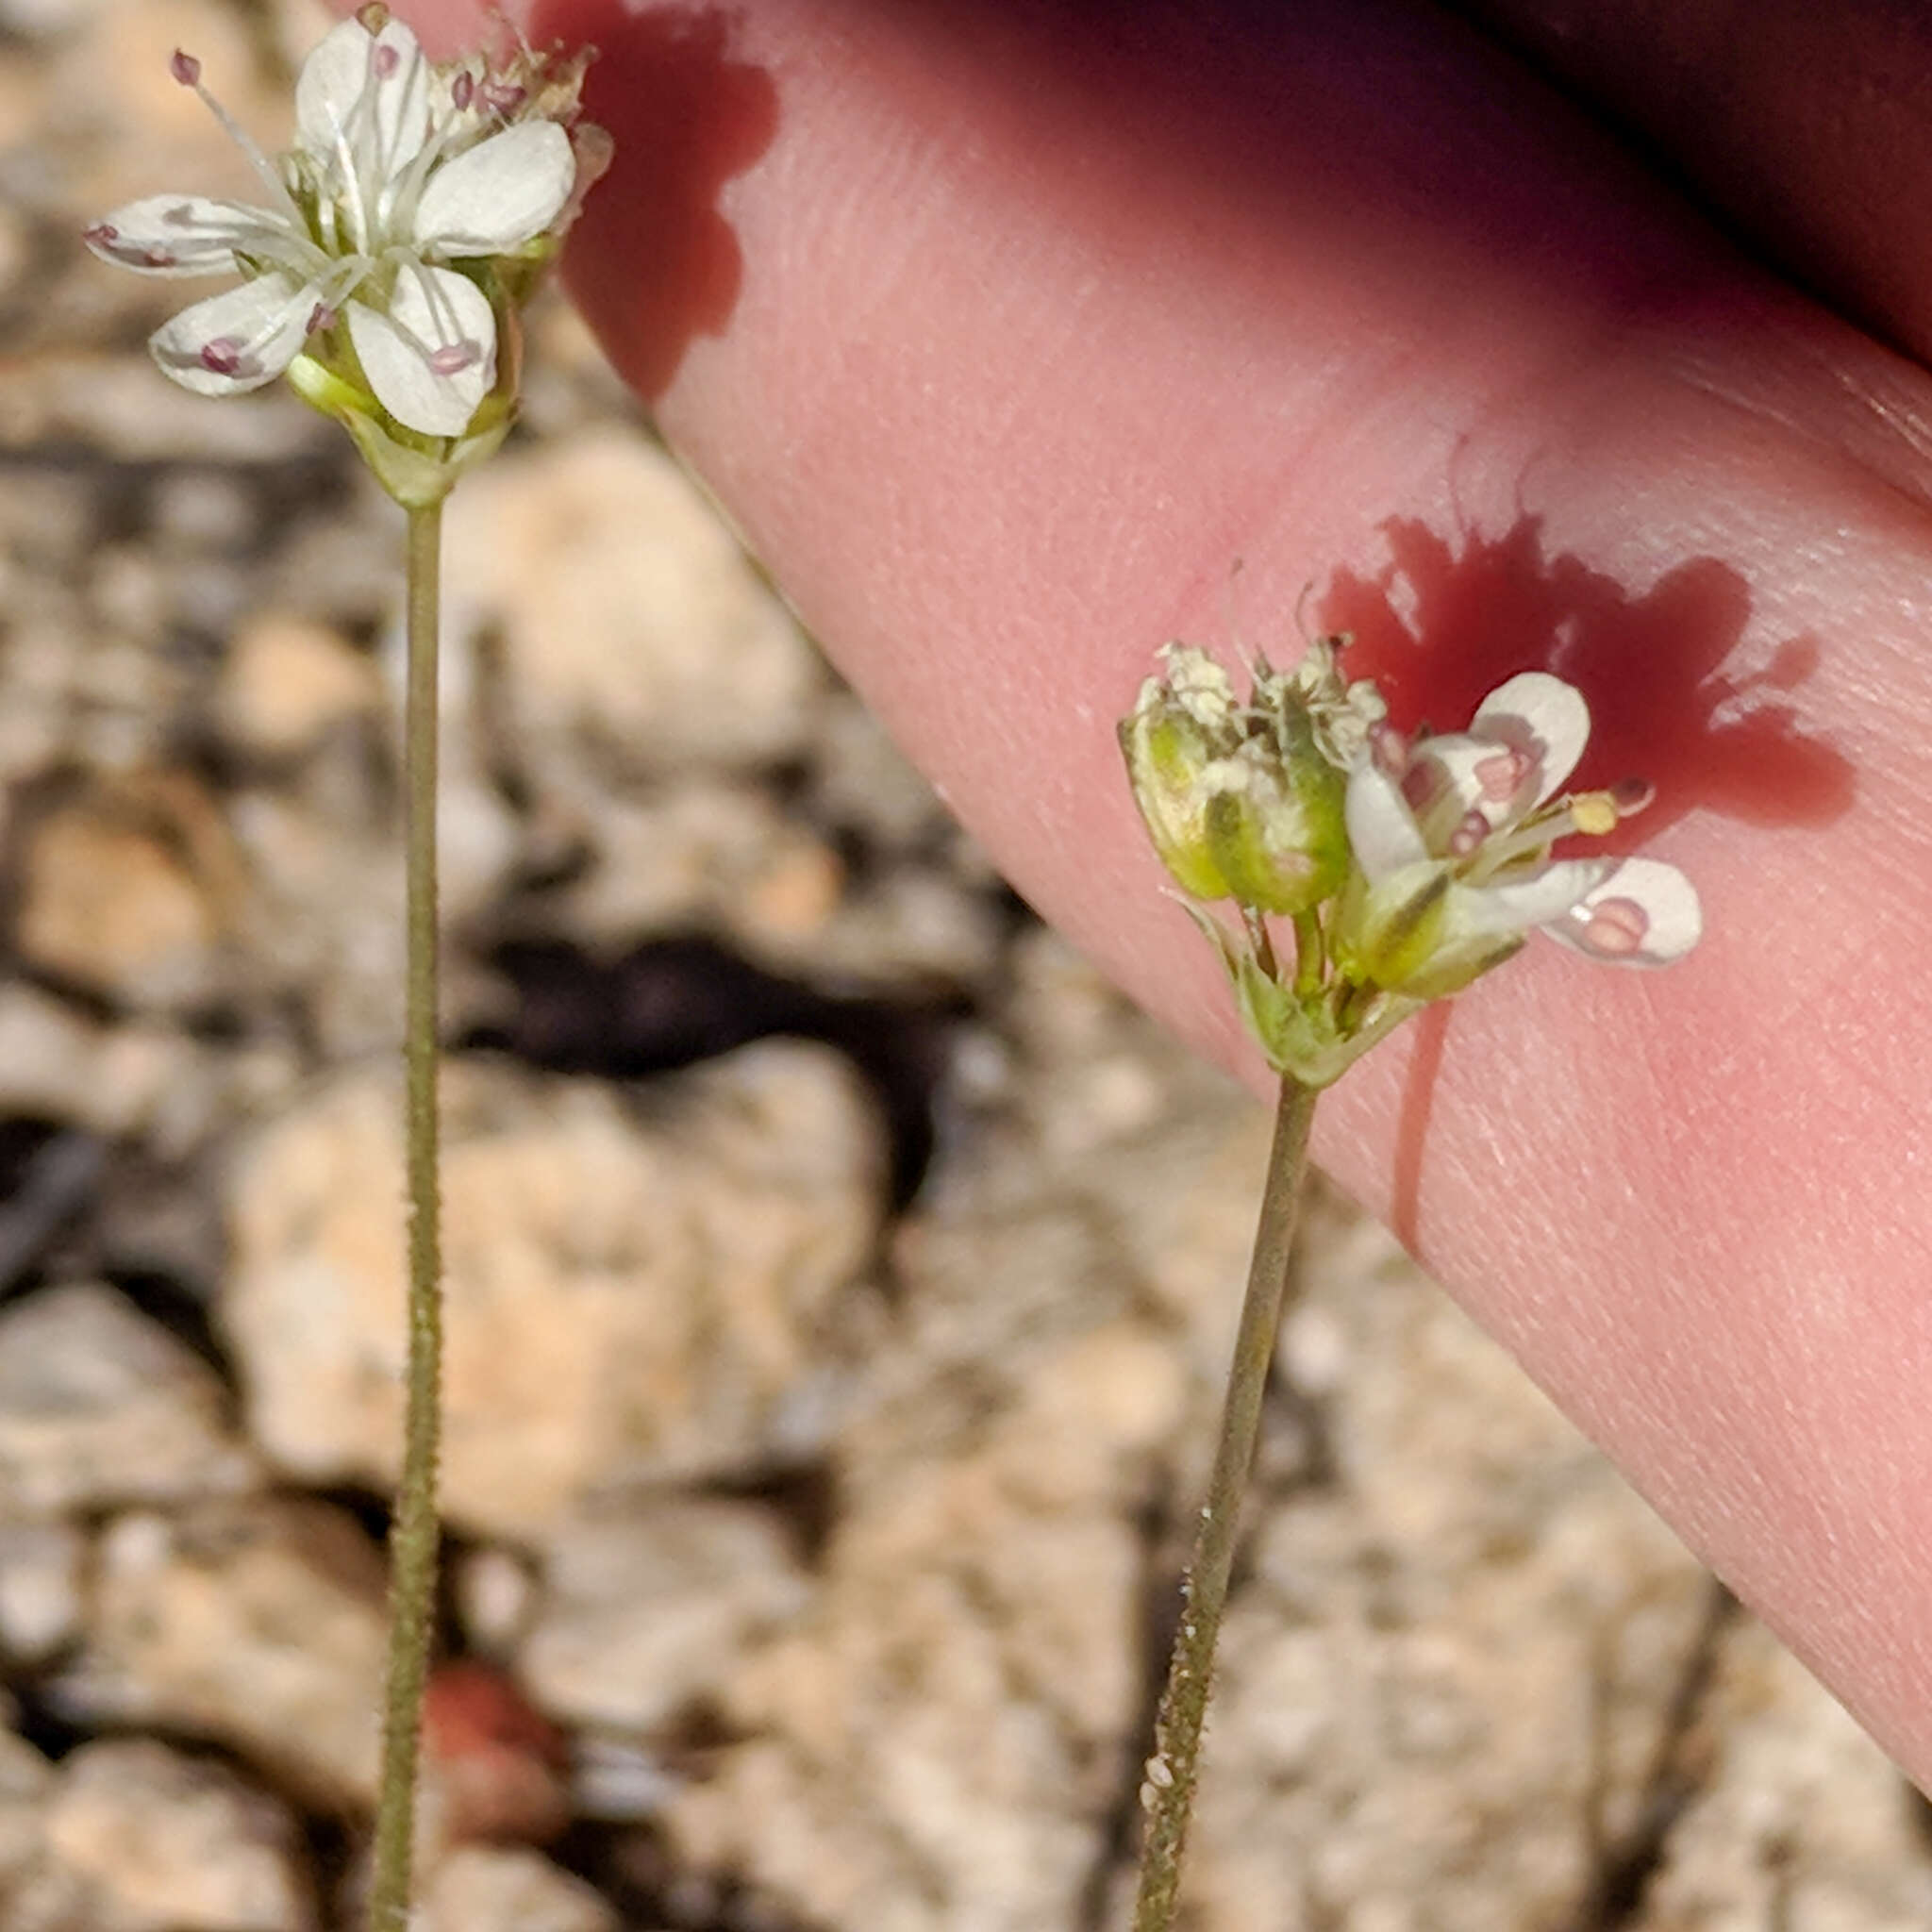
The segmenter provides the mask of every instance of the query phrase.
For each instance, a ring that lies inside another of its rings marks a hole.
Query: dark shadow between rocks
[[[950,1030],[968,1009],[963,994],[941,987],[901,998],[835,993],[768,973],[707,935],[660,937],[609,959],[596,959],[565,941],[537,938],[505,940],[489,949],[489,963],[513,989],[514,1002],[505,1022],[474,1029],[460,1042],[470,1049],[499,1049],[549,1071],[619,1080],[644,1078],[724,1055],[756,1040],[782,1036],[818,1041],[844,1054],[872,1089],[880,1108],[891,1148],[891,1201],[895,1211],[908,1205],[922,1182],[934,1147],[933,1097],[944,1069]]]
[[[589,196],[565,253],[564,274],[569,289],[625,380],[648,402],[668,387],[693,338],[722,332],[735,305],[742,277],[742,257],[735,233],[717,207],[722,188],[766,151],[777,125],[777,94],[767,74],[732,55],[736,15],[712,9],[671,8],[634,13],[619,0],[540,0],[531,22],[534,43],[596,48],[582,94],[587,117],[608,131],[615,144],[608,173]]]

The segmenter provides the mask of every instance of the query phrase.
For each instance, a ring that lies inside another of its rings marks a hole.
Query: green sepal
[[[398,425],[367,391],[312,356],[297,355],[286,374],[300,399],[345,427],[381,488],[405,509],[426,508],[441,501],[463,474],[495,452],[508,432],[516,414],[513,395],[499,389],[484,398],[461,438],[434,438]]]

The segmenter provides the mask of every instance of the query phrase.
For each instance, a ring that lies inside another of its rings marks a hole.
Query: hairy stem
[[[441,1306],[438,1110],[437,699],[441,503],[408,509],[407,690],[405,719],[407,910],[405,1060],[408,1236],[407,1405],[403,1458],[391,1537],[390,1637],[370,1916],[373,1932],[406,1932],[409,1909],[422,1708],[432,1640],[439,1547],[436,1491],[441,1408]]]
[[[1149,1760],[1142,1798],[1148,1812],[1132,1932],[1168,1932],[1174,1921],[1183,1855],[1192,1807],[1218,1636],[1228,1590],[1243,1497],[1257,1439],[1263,1396],[1285,1300],[1291,1245],[1295,1226],[1316,1091],[1284,1074],[1251,1266],[1226,1388],[1217,1452],[1192,1557],[1183,1587],[1182,1612],[1157,1721],[1154,1757]]]

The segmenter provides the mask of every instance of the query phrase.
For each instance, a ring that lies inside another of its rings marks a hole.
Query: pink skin
[[[1207,948],[1170,903],[1125,792],[1111,728],[1165,638],[1227,646],[1231,625],[1285,659],[1305,585],[1312,622],[1358,632],[1357,668],[1387,677],[1400,727],[1457,728],[1503,675],[1544,663],[1585,689],[1600,728],[1577,783],[1657,782],[1636,841],[1692,874],[1708,915],[1704,946],[1669,973],[1611,972],[1543,944],[1375,1053],[1322,1104],[1318,1158],[1405,1239],[1919,1777],[1932,1776],[1932,991],[1931,753],[1932,387],[1921,370],[1734,252],[1577,113],[1452,22],[1395,0],[1241,11],[1291,25],[1235,30],[1210,7],[997,8],[958,1],[541,1],[531,33],[598,43],[591,98],[618,145],[570,253],[571,286],[615,357],[887,722],[1037,906],[1153,1010],[1259,1084]],[[1899,175],[1932,172],[1921,116],[1859,196],[1855,160],[1784,140],[1780,73],[1863,104],[1928,78],[1902,64],[1777,66],[1777,32],[1808,30],[1782,0],[1702,52],[1724,78],[1658,83],[1660,97],[1724,101],[1737,137],[1725,177],[1704,116],[1691,166],[1733,194],[1753,152],[1789,173],[1745,208],[1897,340],[1932,340],[1926,248],[1885,267],[1875,208],[1899,207]],[[476,10],[425,0],[410,15],[447,52]],[[1646,54],[1635,36],[1605,73],[1641,92]]]

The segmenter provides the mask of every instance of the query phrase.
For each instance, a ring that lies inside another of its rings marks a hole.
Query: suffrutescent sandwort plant
[[[258,205],[161,192],[117,208],[85,234],[102,258],[150,275],[238,275],[239,286],[189,306],[153,333],[149,347],[163,374],[189,390],[214,397],[240,395],[285,378],[306,401],[341,424],[406,519],[407,666],[404,730],[407,868],[406,1121],[409,1274],[405,1439],[391,1541],[391,1637],[370,1903],[375,1932],[402,1932],[408,1920],[422,1701],[429,1660],[439,1537],[436,1491],[441,1343],[437,1072],[436,704],[441,502],[462,474],[499,446],[518,411],[522,308],[541,279],[582,197],[608,158],[608,138],[578,116],[586,52],[556,57],[518,44],[441,64],[427,60],[410,29],[374,3],[325,37],[304,64],[295,88],[295,142],[283,154],[265,154],[202,85],[200,63],[185,50],[173,55],[174,78],[197,92],[244,152],[262,187]]]
[[[1224,964],[1244,1021],[1280,1081],[1274,1141],[1214,1460],[1141,1793],[1146,1818],[1134,1932],[1165,1932],[1173,1925],[1216,1648],[1266,1382],[1286,1296],[1289,1258],[1315,1098],[1363,1054],[1427,1003],[1454,994],[1519,951],[1535,930],[1604,963],[1656,967],[1682,958],[1701,936],[1696,891],[1677,869],[1648,858],[1555,855],[1560,839],[1605,835],[1650,801],[1649,787],[1634,780],[1603,791],[1563,792],[1591,732],[1588,707],[1576,689],[1548,674],[1525,671],[1491,692],[1462,733],[1402,735],[1372,681],[1344,681],[1337,665],[1343,639],[1314,641],[1290,674],[1257,663],[1245,699],[1211,657],[1174,643],[1119,729],[1133,792],[1158,854]],[[1230,902],[1233,926],[1201,908]]]

